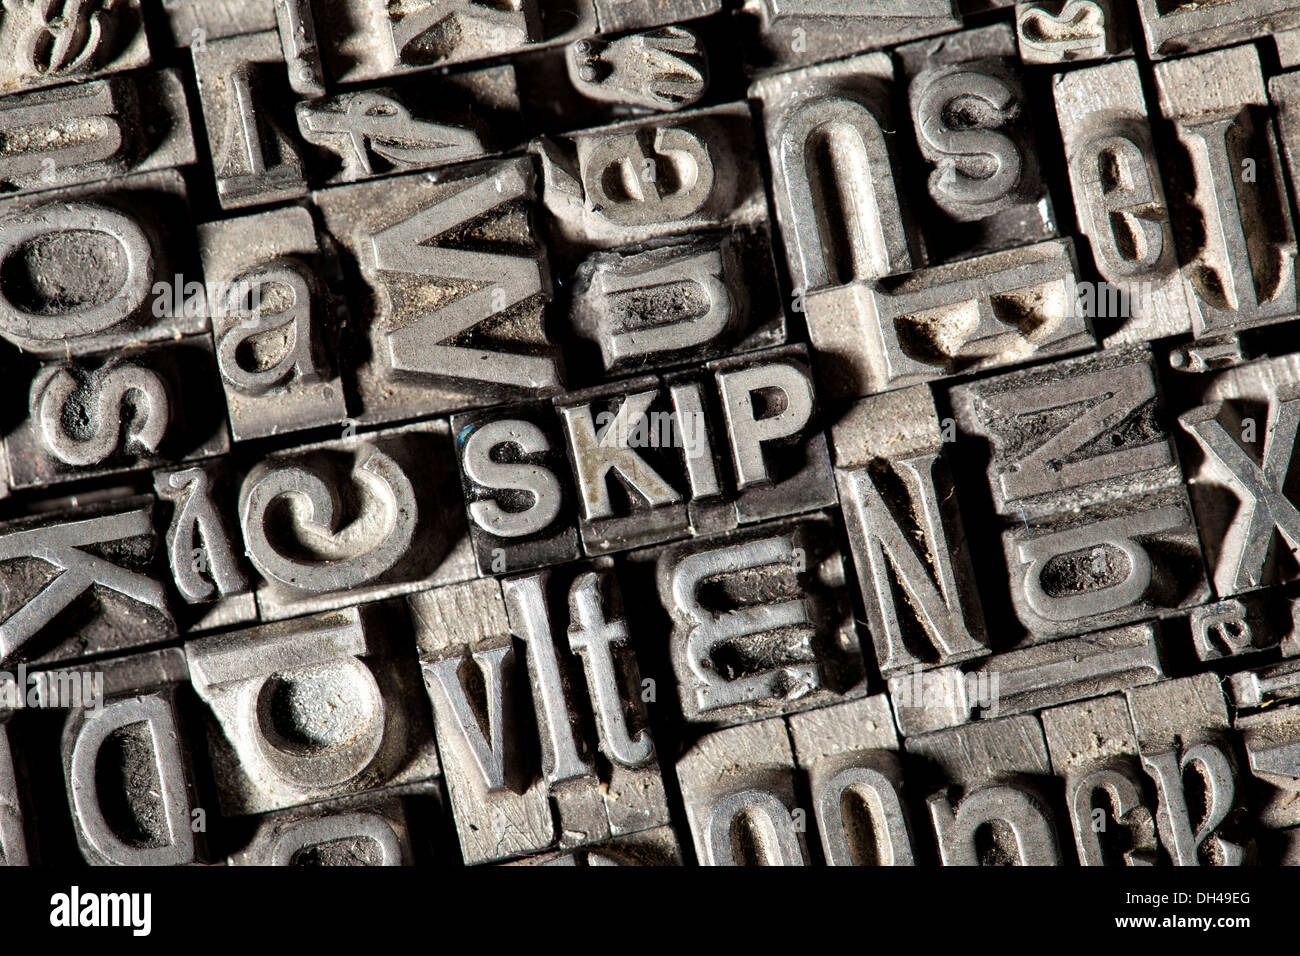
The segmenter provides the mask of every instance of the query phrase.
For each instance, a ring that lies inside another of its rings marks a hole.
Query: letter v
[[[506,788],[504,739],[505,709],[505,668],[513,658],[513,647],[503,646],[473,653],[473,660],[482,675],[486,700],[487,735],[468,698],[458,673],[464,658],[455,657],[423,665],[427,684],[434,693],[434,703],[441,732],[444,720],[454,728],[476,763],[489,793]]]

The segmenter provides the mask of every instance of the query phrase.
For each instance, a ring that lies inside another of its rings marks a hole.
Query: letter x
[[[1180,416],[1180,422],[1226,470],[1228,479],[1241,496],[1241,512],[1223,540],[1215,577],[1216,587],[1223,596],[1259,586],[1275,527],[1293,551],[1300,550],[1300,511],[1283,493],[1300,424],[1300,387],[1279,391],[1270,406],[1262,468],[1227,432],[1217,418],[1219,406],[1204,406]]]

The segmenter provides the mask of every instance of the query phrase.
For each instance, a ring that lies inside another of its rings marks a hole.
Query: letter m
[[[126,893],[105,893],[101,895],[102,904],[101,925],[115,927],[130,925],[132,912],[131,897]]]
[[[394,370],[529,389],[559,386],[556,363],[553,357],[476,347],[465,343],[465,337],[523,301],[547,292],[550,274],[542,253],[512,254],[508,252],[449,247],[431,242],[478,227],[485,216],[508,204],[533,198],[532,170],[524,160],[507,163],[458,184],[458,188],[407,218],[371,236],[375,269],[421,280],[442,279],[467,290],[429,304],[416,318],[387,333],[388,361]]]

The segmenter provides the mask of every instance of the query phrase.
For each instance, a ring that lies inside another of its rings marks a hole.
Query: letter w
[[[451,194],[371,237],[375,267],[380,270],[475,283],[478,288],[430,309],[408,324],[387,333],[388,359],[393,369],[527,388],[558,386],[557,368],[553,358],[447,344],[488,319],[545,290],[547,267],[542,256],[518,255],[426,245],[428,241],[451,233],[506,203],[527,198],[531,191],[524,169],[515,164],[475,178]]]

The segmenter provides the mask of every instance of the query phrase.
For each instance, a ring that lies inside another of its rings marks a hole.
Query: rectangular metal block
[[[821,771],[832,774],[853,761],[854,755],[862,751],[898,752],[899,743],[887,697],[883,694],[791,715],[787,721],[798,767],[808,771]]]
[[[1175,197],[1183,207],[1182,216],[1207,238],[1197,244],[1191,230],[1175,229],[1187,246],[1179,255],[1188,284],[1194,334],[1204,338],[1292,318],[1297,314],[1295,233],[1259,56],[1254,46],[1246,45],[1157,64],[1154,68],[1162,114],[1174,124],[1176,135],[1190,159],[1190,169],[1182,169],[1184,196]]]
[[[753,22],[759,36],[749,59],[758,67],[780,69],[820,60],[834,59],[865,50],[876,49],[955,30],[962,25],[956,0],[910,0],[906,4],[892,0],[857,0],[851,3],[817,3],[810,0],[746,0],[742,13]]]
[[[1138,7],[1150,55],[1154,58],[1179,55],[1200,50],[1229,45],[1300,27],[1300,6],[1293,0],[1215,0],[1207,3],[1202,0],[1138,0]]]
[[[810,338],[817,360],[833,370],[825,379],[835,398],[868,395],[978,369],[987,369],[1092,348],[1096,343],[1078,302],[1078,271],[1072,239],[1065,237],[866,283],[858,283],[811,293],[804,300]]]
[[[862,653],[856,635],[840,558],[829,522],[822,514],[668,546],[657,553],[641,553],[632,560],[654,563],[660,604],[672,622],[668,638],[682,716],[689,722],[722,725],[796,712],[864,696],[866,687]]]
[[[0,49],[7,53],[0,63],[0,95],[23,90],[97,78],[106,74],[148,66],[151,58],[142,0],[93,0],[68,7],[37,3],[8,3],[0,11]]]
[[[341,423],[346,417],[344,389],[338,370],[338,324],[335,303],[320,277],[335,271],[326,260],[309,210],[299,207],[286,208],[204,224],[198,231],[218,365],[235,442]]]
[[[217,373],[211,340],[206,336],[192,336],[164,345],[151,345],[117,354],[11,367],[10,400],[30,409],[27,418],[3,437],[11,489],[22,489],[191,461],[227,452],[231,444],[223,410],[211,401],[217,386]]]
[[[1274,708],[1248,716],[1238,716],[1234,722],[1234,730],[1240,735],[1245,752],[1247,768],[1251,775],[1249,786],[1254,818],[1262,828],[1277,829],[1300,825],[1300,743],[1300,707],[1293,705]]]
[[[190,164],[197,160],[183,84],[177,71],[170,69],[0,97],[0,188],[7,192],[34,192]]]
[[[1012,520],[1073,513],[1081,509],[1131,499],[1181,487],[1182,478],[1175,449],[1163,419],[1152,354],[1146,346],[1130,346],[959,385],[950,392],[956,422],[963,433],[988,439],[992,454],[987,473],[997,513]]]
[[[1112,630],[1001,654],[981,663],[977,673],[998,676],[996,712],[1007,713],[1034,711],[1061,703],[1097,696],[1129,687],[1156,682],[1164,676],[1155,627],[1149,623]]]
[[[1046,776],[1052,772],[1040,722],[1033,716],[1021,715],[978,723],[905,739],[904,747],[907,754],[922,758],[950,784],[967,789],[990,782],[1023,776]]]
[[[925,786],[926,804],[936,836],[941,862],[945,865],[1060,865],[1062,858],[1053,807],[1046,798],[1050,765],[1041,725],[1035,717],[1024,715],[973,724],[908,739],[905,743],[908,758],[904,767],[915,768],[915,778]],[[979,840],[978,834],[994,822],[1002,824],[988,831],[989,840]]]
[[[802,866],[808,863],[805,828],[796,825],[795,816],[800,810],[794,783],[794,758],[784,721],[774,718],[712,732],[697,740],[677,761],[677,775],[699,864],[708,866],[743,865]],[[748,839],[740,842],[734,834],[739,817]]]
[[[492,639],[510,634],[508,615],[498,580],[493,577],[420,591],[407,597],[407,603],[412,617],[418,648],[425,657],[439,658],[463,648],[485,643]]]
[[[903,778],[898,756],[898,741],[887,696],[879,695],[789,716],[787,722],[797,764],[807,776],[823,851],[828,865],[913,865],[914,859],[912,839],[903,797]],[[848,799],[862,802],[855,815],[843,806]],[[863,812],[871,822],[863,826]]]
[[[1276,51],[1279,65],[1283,70],[1291,70],[1300,65],[1300,28],[1296,29],[1277,31],[1272,36],[1273,43]]]
[[[929,389],[921,385],[868,398],[852,405],[832,428],[841,505],[878,665],[885,676],[906,667],[954,663],[987,653],[988,640],[964,528],[953,497],[955,490],[943,452],[943,434]]]
[[[135,175],[105,182],[0,199],[0,248],[9,264],[0,280],[0,336],[28,354],[63,359],[102,351],[121,350],[207,332],[209,325],[192,234],[193,224],[184,180],[178,171],[169,170]],[[24,271],[40,276],[38,283],[21,280]],[[102,264],[97,268],[87,268],[87,260]]]
[[[1103,283],[1089,283],[1080,287],[1080,302],[1107,347],[1187,333],[1191,329],[1192,313],[1186,280],[1179,269],[1176,243],[1138,67],[1134,60],[1119,60],[1055,76],[1052,88],[1064,144],[1077,217]],[[1107,177],[1112,166],[1121,178],[1117,182]]]
[[[620,33],[632,30],[646,30],[656,27],[691,20],[717,13],[724,7],[721,0],[640,0],[593,0],[599,33],[604,34]]]
[[[1147,623],[997,654],[981,661],[892,677],[888,687],[900,730],[907,736],[931,732],[975,720],[1035,711],[1160,680],[1164,675],[1153,626]]]
[[[162,0],[163,14],[169,26],[175,45],[179,47],[190,47],[204,44],[208,41],[236,35],[274,30],[276,26],[274,0]]]
[[[191,48],[220,205],[227,210],[297,198],[306,195],[307,189],[292,110],[292,94],[279,34],[272,30],[218,39]]]
[[[752,162],[756,144],[752,120],[747,105],[736,103],[603,127],[535,141],[531,149],[541,159],[542,198],[550,217],[550,249],[557,261],[576,264],[586,252],[713,228],[752,227],[766,222],[766,195],[758,167]]]
[[[1058,706],[1044,711],[1040,715],[1053,769],[1058,776],[1064,777],[1108,765],[1117,758],[1137,756],[1137,745],[1125,697],[1120,694],[1111,694],[1090,700]]]
[[[1040,716],[1054,772],[1065,781],[1067,810],[1080,863],[1085,866],[1125,865],[1134,866],[1155,865],[1158,849],[1154,809],[1155,804],[1140,772],[1137,743],[1124,696],[1112,695],[1045,710]]]
[[[860,469],[877,462],[909,459],[935,452],[956,436],[948,421],[941,422],[929,387],[923,384],[884,393],[857,401],[842,409],[830,429],[835,468],[842,470]]]
[[[478,570],[482,575],[509,573],[576,560],[581,556],[576,521],[576,495],[556,412],[549,402],[537,402],[452,415],[450,425],[459,466],[468,524]]]
[[[186,652],[193,689],[207,705],[208,745],[223,814],[255,814],[380,788],[416,783],[439,775],[439,762],[432,728],[419,691],[419,674],[404,606],[397,603],[355,608],[233,631],[187,643]]]
[[[244,476],[239,492],[241,529],[247,556],[261,579],[255,585],[261,618],[270,621],[393,597],[475,576],[477,572],[465,523],[446,421],[437,420],[269,453]],[[293,495],[311,502],[307,510],[281,511]]]
[[[1300,107],[1300,70],[1269,77],[1267,81],[1268,98],[1272,105],[1286,180],[1290,187],[1290,195],[1294,198],[1297,194],[1297,186],[1300,182]],[[1300,29],[1291,34],[1283,35],[1291,37],[1296,47],[1293,51],[1284,45],[1282,38],[1278,36],[1279,55],[1283,58],[1296,57],[1290,66],[1300,65]]]
[[[965,29],[936,38],[898,45],[891,53],[903,75],[913,78],[927,69],[996,58],[1014,58],[1017,54],[1016,28],[1010,23],[995,19],[991,25]],[[1009,0],[1001,6],[1010,6],[1016,0]]]
[[[1223,736],[1229,725],[1227,706],[1217,678],[1210,673],[1197,676],[1167,681],[1126,691],[1126,695],[1141,749],[1145,753]]]
[[[27,672],[29,705],[55,710],[82,711],[100,711],[106,702],[139,695],[173,685],[187,684],[189,677],[185,652],[182,648],[170,647],[157,650],[136,652],[95,662]]]
[[[546,396],[561,391],[562,373],[558,352],[548,336],[543,314],[553,292],[547,255],[533,227],[534,167],[529,157],[455,168],[444,173],[413,174],[314,192],[327,231],[359,268],[350,326],[358,341],[343,343],[343,354],[363,357],[345,367],[350,411],[359,422],[382,422]]]

